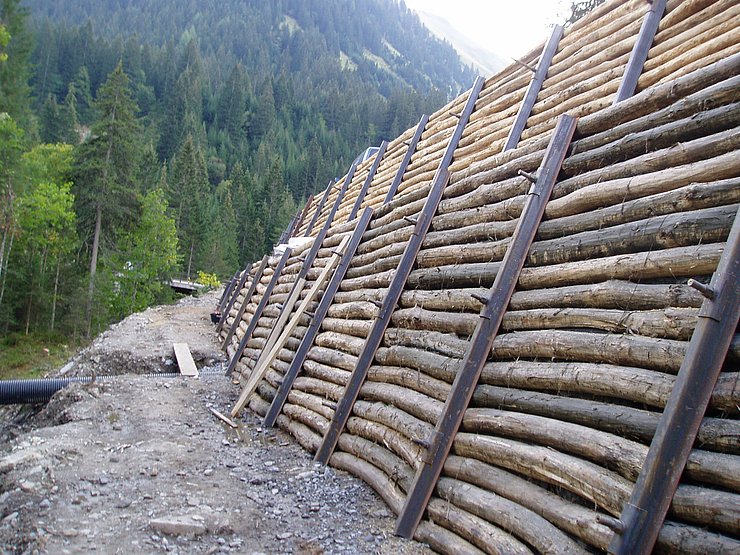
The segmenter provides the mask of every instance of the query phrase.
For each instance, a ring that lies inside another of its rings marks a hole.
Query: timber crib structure
[[[567,28],[555,27],[547,43],[495,76],[477,80],[470,90],[382,147],[374,158],[349,168],[347,174],[310,199],[282,236],[280,253],[249,265],[233,278],[222,299],[219,334],[230,360],[229,371],[244,387],[232,414],[248,409],[294,436],[317,460],[356,475],[373,487],[397,515],[396,532],[445,553],[740,553],[740,342],[738,333],[740,254],[740,3],[731,0],[613,0]]]

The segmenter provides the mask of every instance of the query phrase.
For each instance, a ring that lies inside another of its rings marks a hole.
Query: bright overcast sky
[[[548,25],[559,21],[557,14],[563,11],[563,6],[570,3],[562,0],[405,0],[406,5],[410,8],[431,13],[444,18],[460,31],[482,46],[503,57],[520,57],[545,40],[549,35]]]

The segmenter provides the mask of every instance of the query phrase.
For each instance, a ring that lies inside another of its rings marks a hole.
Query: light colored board
[[[198,377],[199,374],[196,366],[188,347],[187,343],[174,343],[173,345],[176,359],[182,375],[192,377]]]
[[[268,353],[266,357],[260,356],[261,364],[255,366],[237,402],[231,412],[231,416],[236,417],[246,404],[248,399],[256,389],[259,383],[267,373],[274,359],[300,321],[302,315],[329,277],[341,258],[343,252],[350,239],[347,235],[332,253],[331,257],[307,295],[301,303],[292,318]]]

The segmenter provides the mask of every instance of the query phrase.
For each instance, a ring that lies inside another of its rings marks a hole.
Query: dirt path
[[[393,515],[368,486],[347,474],[318,466],[290,437],[276,430],[263,429],[257,420],[247,414],[236,431],[211,415],[210,407],[227,414],[239,391],[222,375],[204,375],[197,379],[147,377],[127,375],[112,383],[72,386],[56,395],[46,407],[6,413],[0,456],[0,547],[1,553],[228,553],[263,554],[377,553],[390,554],[431,553],[419,544],[392,536]],[[100,374],[109,364],[117,374],[132,366],[138,370],[171,367],[171,342],[187,340],[197,360],[223,368],[208,314],[216,302],[212,297],[185,301],[173,307],[159,307],[131,317],[109,331],[65,369],[76,374],[93,367]]]

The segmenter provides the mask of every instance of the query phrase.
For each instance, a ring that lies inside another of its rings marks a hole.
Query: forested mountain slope
[[[178,0],[0,0],[0,28],[11,36],[7,45],[0,44],[0,93],[0,112],[8,115],[0,123],[1,180],[0,323],[7,329],[55,328],[68,322],[76,332],[79,322],[104,324],[161,298],[160,278],[176,269],[194,277],[200,269],[224,278],[269,249],[304,200],[346,170],[359,152],[403,131],[473,82],[472,71],[462,65],[452,47],[431,36],[412,12],[393,0],[182,1]],[[50,201],[61,210],[61,223],[38,219]],[[37,240],[49,226],[57,226],[53,246]]]

